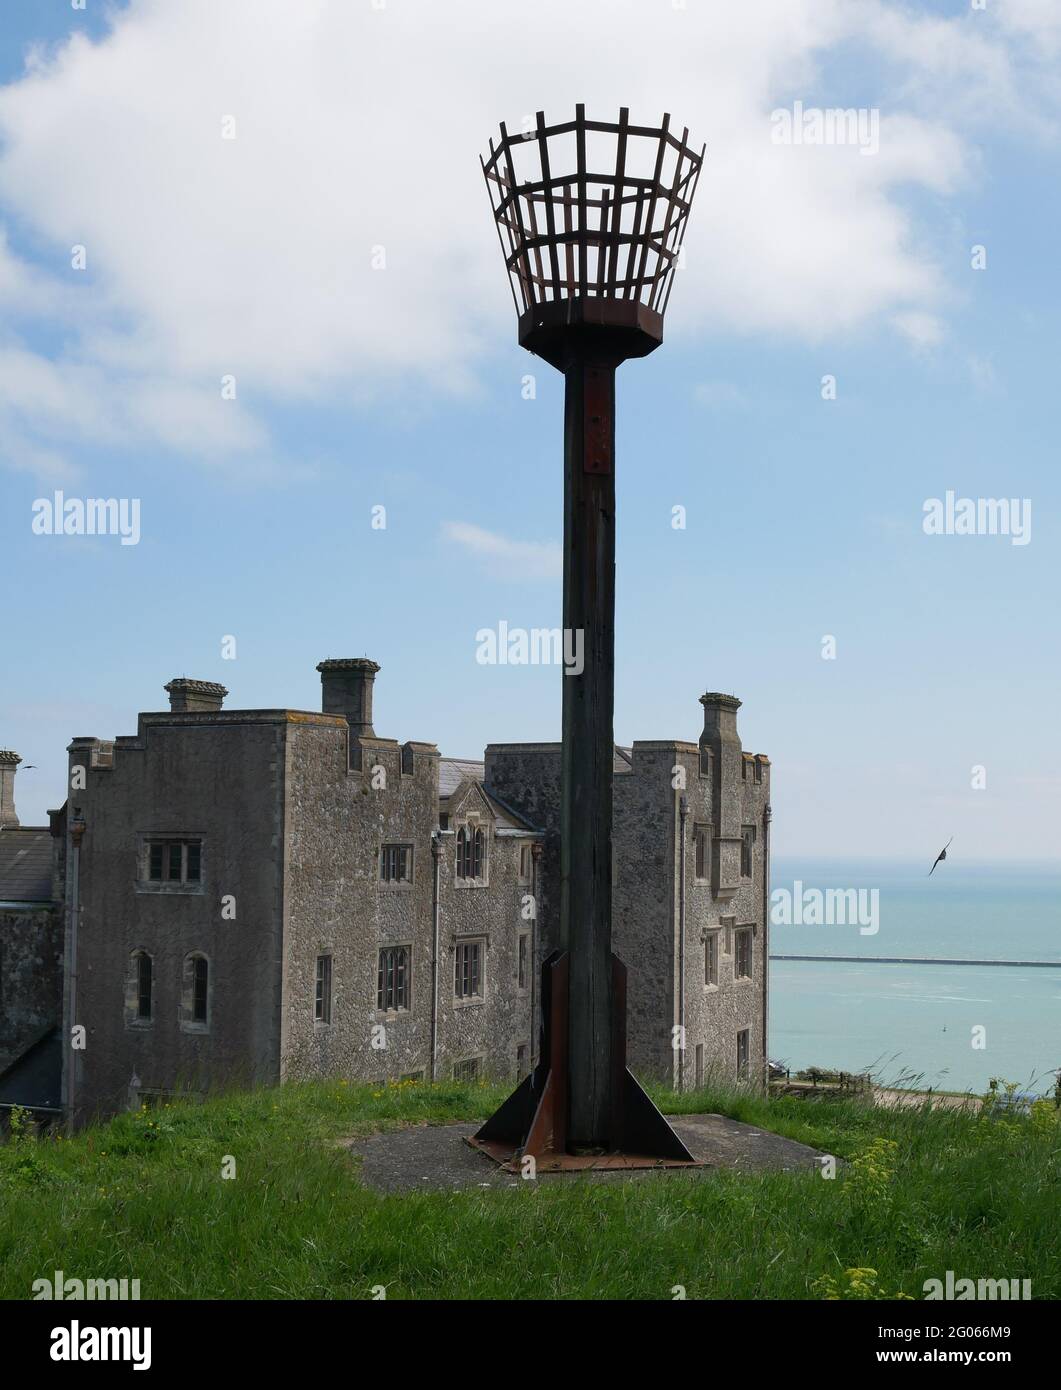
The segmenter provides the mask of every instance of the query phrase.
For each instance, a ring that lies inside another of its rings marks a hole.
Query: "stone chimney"
[[[172,680],[165,685],[164,689],[169,696],[171,711],[176,713],[195,712],[215,712],[221,710],[224,698],[230,693],[225,687],[217,683],[180,677]]]
[[[10,750],[0,750],[0,828],[18,828],[20,823],[16,813],[14,797],[14,783],[16,770],[22,759],[18,754]]]
[[[346,716],[353,736],[374,738],[372,703],[374,679],[381,666],[367,658],[331,659],[320,662],[316,669],[321,673],[322,691],[322,712]]]
[[[741,885],[740,866],[742,800],[741,787],[743,756],[736,718],[741,701],[735,696],[718,692],[708,692],[699,698],[704,710],[704,729],[699,740],[701,752],[701,770],[710,773],[713,829],[712,891],[716,899],[726,903],[735,895]]]
[[[699,698],[704,710],[704,729],[700,740],[700,744],[711,744],[724,740],[735,740],[739,743],[736,720],[736,713],[742,702],[735,696],[717,692],[708,692]]]

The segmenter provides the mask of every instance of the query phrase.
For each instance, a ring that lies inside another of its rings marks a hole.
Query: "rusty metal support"
[[[615,549],[614,402],[615,365],[602,359],[588,361],[579,353],[567,364],[565,374],[565,471],[563,616],[566,652],[578,653],[579,663],[564,668],[562,712],[560,943],[570,954],[569,1017],[570,1133],[573,1145],[590,1148],[614,1148],[613,1050],[615,1029],[611,957]]]
[[[691,1154],[625,1065],[626,969],[618,957],[611,955],[614,1033],[612,1041],[613,1072],[610,1078],[609,1116],[614,1127],[610,1145],[586,1146],[571,1143],[568,1129],[569,1023],[569,957],[567,952],[554,952],[542,967],[542,1033],[541,1062],[468,1142],[510,1172],[523,1172],[525,1158],[533,1158],[536,1173],[597,1169],[678,1167],[697,1166]]]
[[[663,340],[663,318],[703,157],[671,131],[668,115],[657,128],[632,125],[625,107],[615,123],[588,120],[580,104],[572,121],[549,127],[539,112],[533,137],[510,135],[504,126],[483,167],[519,319],[519,342],[565,374],[564,473],[564,649],[561,802],[560,950],[544,964],[542,989],[542,1047],[537,1067],[470,1142],[509,1166],[527,1154],[553,1167],[638,1166],[695,1161],[626,1067],[626,971],[611,949],[615,554],[615,371],[623,361],[652,353]],[[614,161],[587,160],[587,136],[613,138]],[[552,154],[566,150],[573,134],[576,165],[558,171]]]

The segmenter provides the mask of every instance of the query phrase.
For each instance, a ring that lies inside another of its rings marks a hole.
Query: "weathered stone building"
[[[170,711],[140,714],[135,736],[71,741],[69,828],[62,819],[65,1026],[84,1028],[84,1047],[65,1049],[64,1099],[79,1121],[155,1095],[322,1076],[369,1080],[525,1074],[537,1047],[538,967],[559,935],[559,744],[491,744],[483,762],[442,758],[434,744],[378,737],[372,724],[376,663],[363,659],[321,662],[322,712],[223,709],[224,687],[183,678],[169,682]],[[629,1050],[633,1069],[690,1087],[711,1072],[761,1078],[765,1064],[769,763],[741,752],[733,696],[704,695],[705,722],[699,742],[640,742],[615,752],[614,945],[629,968]]]
[[[62,991],[62,882],[64,875],[65,819],[60,812],[51,827],[21,827],[15,808],[14,783],[20,757],[10,750],[0,750],[0,1110],[15,1104],[32,1104],[43,1112],[59,1110],[61,1055],[59,1032]]]
[[[615,751],[613,828],[613,948],[628,968],[628,1061],[634,1072],[685,1087],[701,1083],[709,1075],[763,1077],[766,1065],[766,1028],[769,820],[769,759],[743,753],[735,723],[739,700],[726,694],[704,694],[704,727],[698,744],[676,741],[640,742]],[[547,831],[540,922],[543,942],[558,943],[560,744],[488,745],[485,762],[485,785]]]

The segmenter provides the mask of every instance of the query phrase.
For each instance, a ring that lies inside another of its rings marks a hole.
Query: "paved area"
[[[473,1123],[442,1126],[415,1126],[342,1142],[360,1162],[360,1178],[366,1185],[384,1191],[467,1189],[495,1187],[518,1187],[524,1179],[503,1171],[487,1157],[464,1142],[479,1127]],[[768,1170],[794,1171],[818,1168],[819,1152],[795,1141],[716,1114],[670,1117],[674,1128],[703,1168],[661,1170],[670,1180],[698,1180],[723,1168],[749,1172]],[[538,1182],[625,1181],[659,1177],[660,1170],[589,1171],[579,1174],[540,1174]]]

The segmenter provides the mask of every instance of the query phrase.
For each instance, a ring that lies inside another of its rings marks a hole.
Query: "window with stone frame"
[[[136,1014],[138,1019],[146,1021],[152,1018],[152,988],[153,982],[152,957],[145,952],[139,952],[137,959],[137,1005]]]
[[[454,972],[454,996],[459,1001],[480,1000],[483,996],[483,962],[485,942],[481,939],[460,941],[456,943],[454,954],[455,967]]]
[[[126,1002],[126,1019],[128,1023],[137,1026],[148,1026],[153,1020],[153,988],[154,984],[152,955],[143,950],[136,950],[131,953],[125,994]]]
[[[454,1081],[469,1082],[478,1080],[481,1072],[482,1057],[473,1057],[454,1062],[453,1071],[453,1077]]]
[[[733,949],[733,933],[736,918],[733,916],[722,916],[720,921],[723,938],[721,944],[722,953],[727,956],[731,956]]]
[[[314,1021],[324,1024],[330,1024],[332,1020],[332,969],[333,959],[330,953],[317,955],[316,962],[314,1004]]]
[[[468,878],[471,874],[472,865],[471,852],[471,839],[468,827],[462,825],[457,831],[455,844],[456,848],[455,877],[460,880]]]
[[[521,844],[519,850],[519,878],[522,883],[531,882],[533,867],[532,848],[530,844]]]
[[[529,1068],[528,1063],[528,1057],[529,1049],[526,1043],[517,1044],[516,1053],[516,1078],[517,1082],[521,1081],[527,1076]]]
[[[749,927],[736,929],[735,935],[734,974],[735,979],[751,979],[753,972],[753,930]]]
[[[209,1030],[211,1015],[211,990],[210,965],[207,956],[200,952],[193,952],[184,957],[181,1002],[181,1026],[183,1030],[204,1032]]]
[[[736,1069],[738,1077],[746,1076],[749,1070],[750,1052],[750,1032],[747,1028],[736,1032]]]
[[[209,1002],[209,962],[204,956],[198,956],[194,959],[193,968],[192,1011],[192,1022],[206,1024],[208,1020]]]
[[[711,748],[701,745],[699,751],[699,775],[703,778],[709,778],[713,770],[713,752]]]
[[[457,880],[478,886],[486,885],[486,853],[487,843],[484,829],[473,824],[460,826],[456,836],[456,860],[455,871]]]
[[[694,875],[697,880],[707,880],[710,876],[711,865],[710,854],[710,826],[703,824],[696,824],[693,830],[694,854]]]
[[[409,1010],[411,994],[411,977],[410,973],[411,947],[406,945],[381,948],[378,957],[377,986],[377,1011],[383,1013],[404,1012]]]
[[[753,874],[753,847],[756,841],[756,827],[752,825],[743,825],[741,832],[741,855],[740,872],[742,878],[751,878]]]
[[[527,990],[529,982],[529,961],[530,939],[529,933],[520,933],[518,939],[517,976],[517,982],[519,990],[523,991]]]
[[[706,933],[704,941],[705,949],[704,968],[704,982],[706,987],[717,986],[719,981],[719,955],[720,933],[717,929]]]
[[[413,845],[406,843],[386,843],[381,845],[380,856],[380,881],[389,884],[411,884],[413,880]]]
[[[145,836],[142,845],[141,881],[151,884],[178,886],[199,885],[202,881],[202,842],[200,838],[186,838]]]

